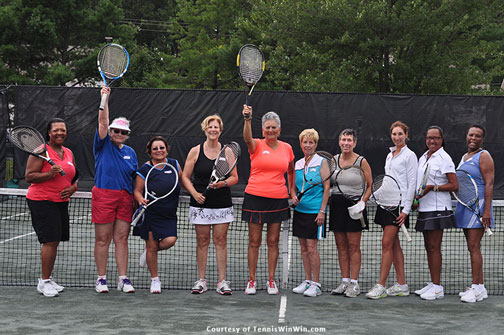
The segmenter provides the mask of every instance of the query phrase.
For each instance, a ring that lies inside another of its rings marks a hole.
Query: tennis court
[[[163,290],[162,295],[151,295],[149,291],[150,277],[147,269],[138,267],[138,257],[143,249],[143,242],[137,237],[130,237],[130,257],[128,274],[137,291],[129,296],[113,290],[109,294],[97,295],[93,290],[96,273],[93,255],[94,231],[90,218],[90,192],[78,192],[70,203],[71,239],[60,246],[53,274],[54,278],[66,288],[64,293],[53,299],[44,298],[36,292],[35,286],[40,273],[40,247],[31,225],[30,216],[25,199],[26,190],[0,189],[0,286],[2,301],[3,326],[10,327],[8,332],[25,334],[45,332],[68,333],[80,329],[82,333],[98,332],[115,333],[147,333],[165,332],[185,334],[233,333],[232,327],[251,333],[329,333],[384,334],[392,331],[411,334],[475,332],[498,333],[504,317],[504,281],[503,236],[499,228],[502,221],[503,203],[495,201],[496,228],[494,236],[483,238],[485,283],[490,296],[487,300],[474,304],[462,304],[456,294],[471,283],[470,263],[462,231],[448,229],[443,240],[443,266],[442,283],[447,294],[445,299],[432,302],[423,301],[414,295],[402,298],[391,297],[377,301],[366,299],[364,294],[354,299],[330,295],[328,291],[337,286],[340,279],[335,243],[331,234],[320,242],[322,296],[310,299],[290,292],[304,277],[298,242],[291,234],[289,222],[285,222],[280,241],[280,255],[276,277],[282,287],[280,296],[268,296],[265,290],[267,275],[266,246],[261,247],[257,278],[259,291],[255,297],[242,294],[248,279],[247,254],[248,233],[246,224],[238,220],[231,225],[228,237],[228,275],[234,294],[230,297],[221,297],[213,291],[217,281],[214,247],[210,246],[207,274],[210,291],[202,295],[192,295],[188,292],[197,278],[195,233],[187,218],[188,199],[182,196],[179,205],[179,238],[174,248],[160,253],[159,266]],[[376,283],[379,273],[381,249],[381,233],[379,227],[372,224],[370,230],[362,235],[362,268],[359,281],[362,292],[366,292]],[[407,280],[412,291],[424,285],[429,273],[421,235],[409,228],[414,241],[409,243],[400,235],[405,255]],[[117,274],[111,246],[107,276],[113,283]],[[234,198],[236,217],[240,218],[241,198]],[[394,284],[393,269],[387,285]],[[370,208],[369,215],[374,216],[374,208]],[[483,329],[481,318],[486,318]]]

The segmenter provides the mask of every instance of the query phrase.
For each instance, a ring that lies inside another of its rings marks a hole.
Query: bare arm
[[[325,220],[325,213],[328,201],[330,194],[330,180],[326,180],[323,184],[323,189],[324,187],[322,202],[321,207],[318,214],[317,213],[316,221],[319,226],[323,224]]]
[[[245,105],[243,106],[242,115],[243,115],[245,119],[244,120],[243,137],[246,144],[248,148],[249,153],[252,154],[254,153],[257,146],[256,142],[255,141],[252,136],[251,122],[252,118],[252,107],[250,106]]]
[[[181,178],[182,185],[199,204],[203,204],[206,198],[200,193],[195,189],[190,179],[193,173],[195,164],[199,155],[200,146],[199,145],[192,148],[189,152],[185,162],[184,169],[182,173]]]
[[[31,183],[40,183],[54,178],[56,174],[63,170],[60,165],[53,165],[48,172],[41,172],[43,165],[44,160],[40,158],[30,155],[28,159],[25,171],[25,178],[26,182]]]
[[[295,174],[294,161],[292,160],[289,164],[287,174],[288,172],[288,190],[291,190],[291,186],[295,188]],[[291,197],[293,196],[291,193]],[[294,195],[296,194],[295,192]]]
[[[103,110],[99,110],[98,117],[98,132],[100,139],[102,139],[106,137],[108,131],[109,121],[109,108],[108,103],[110,95],[110,88],[106,86],[103,86],[100,93],[100,98],[106,92],[107,96],[104,109]]]
[[[420,198],[424,196],[431,191],[434,191],[434,188],[437,187],[437,191],[440,192],[454,192],[458,191],[458,181],[455,173],[446,173],[446,177],[448,178],[448,183],[441,185],[426,185],[426,187],[423,193],[420,197]]]
[[[484,200],[485,200],[483,212],[482,223],[486,228],[491,226],[491,211],[493,194],[494,180],[494,162],[490,154],[484,151],[480,156],[480,168],[481,172],[485,185]]]
[[[366,190],[363,196],[362,201],[367,202],[371,195],[371,189],[373,181],[372,180],[372,172],[369,164],[365,158],[362,160],[362,164],[361,167],[364,173],[364,176],[366,184]]]
[[[148,201],[148,200],[144,198],[143,194],[144,192],[145,182],[143,178],[138,175],[137,174],[135,182],[134,195],[135,201],[140,205],[146,205]]]

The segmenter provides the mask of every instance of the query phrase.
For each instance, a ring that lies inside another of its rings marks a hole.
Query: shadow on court
[[[56,298],[46,298],[36,292],[36,287],[5,287],[0,287],[1,312],[0,327],[3,334],[93,334],[243,334],[404,334],[501,334],[504,321],[504,296],[491,296],[483,302],[468,304],[461,303],[456,295],[449,295],[441,300],[427,302],[414,295],[407,297],[390,297],[376,301],[366,299],[364,295],[351,299],[326,293],[316,298],[309,298],[282,290],[282,295],[270,296],[263,289],[254,296],[247,296],[236,290],[232,296],[220,296],[212,290],[200,296],[181,290],[164,290],[160,295],[151,295],[148,290],[138,290],[133,294],[126,294],[113,290],[108,294],[96,294],[93,289],[68,288]],[[279,323],[279,318],[285,305],[285,323]],[[281,304],[282,296],[286,296],[286,305]]]

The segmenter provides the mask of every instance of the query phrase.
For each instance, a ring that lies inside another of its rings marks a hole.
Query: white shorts
[[[189,209],[189,221],[194,224],[214,224],[229,223],[234,221],[234,210],[232,206],[227,208],[202,208],[190,206]]]

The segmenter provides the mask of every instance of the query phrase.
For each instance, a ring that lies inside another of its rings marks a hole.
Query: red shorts
[[[115,222],[117,218],[126,222],[131,222],[132,216],[134,212],[134,196],[125,190],[117,190],[101,189],[93,186],[92,193],[92,222],[96,224],[103,224]]]

